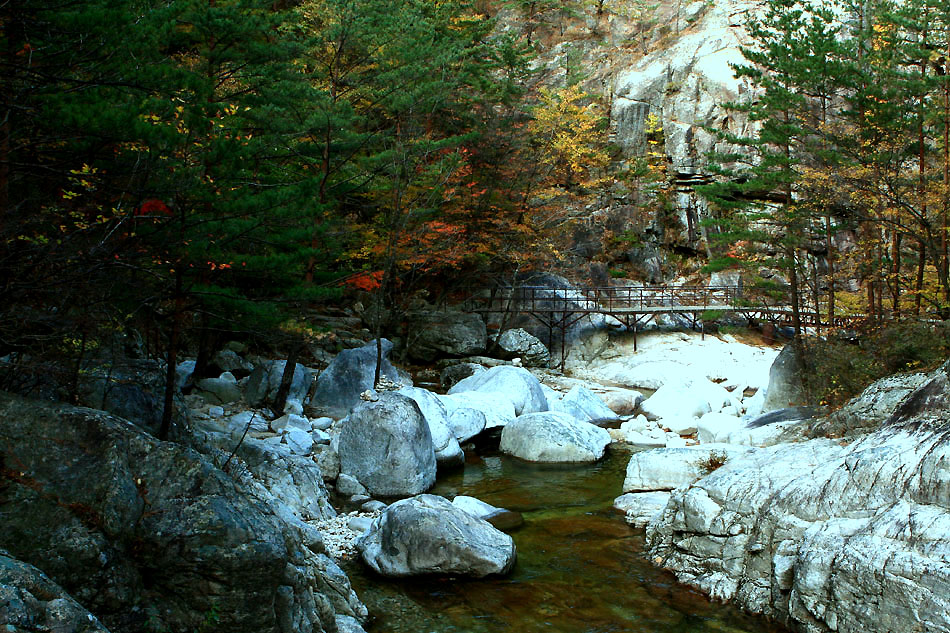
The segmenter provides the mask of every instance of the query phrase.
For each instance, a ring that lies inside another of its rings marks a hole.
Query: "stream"
[[[431,493],[451,498],[458,494],[471,495],[491,504],[523,513],[525,524],[511,533],[519,552],[516,568],[509,577],[475,581],[435,577],[394,582],[369,573],[357,561],[346,566],[355,589],[376,619],[367,627],[370,633],[495,633],[507,631],[522,633],[601,633],[624,632],[651,633],[779,633],[787,630],[731,606],[711,602],[702,594],[677,583],[672,575],[651,565],[646,556],[643,531],[630,528],[611,504],[619,494],[630,452],[613,444],[604,459],[594,465],[539,465],[496,453],[469,458],[464,469],[441,476]]]

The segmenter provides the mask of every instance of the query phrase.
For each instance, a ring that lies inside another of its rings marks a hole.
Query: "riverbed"
[[[370,575],[358,564],[347,565],[351,580],[376,620],[366,628],[372,633],[494,633],[508,631],[520,633],[602,633],[625,632],[648,633],[778,633],[787,630],[730,606],[711,602],[701,594],[677,583],[672,575],[653,566],[646,557],[643,531],[630,528],[611,504],[619,494],[630,452],[613,444],[605,458],[594,465],[538,465],[497,453],[470,458],[464,469],[441,476],[431,492],[451,498],[459,494],[474,496],[493,505],[522,512],[525,524],[511,533],[518,549],[518,563],[509,577],[475,581],[435,577],[397,582]]]

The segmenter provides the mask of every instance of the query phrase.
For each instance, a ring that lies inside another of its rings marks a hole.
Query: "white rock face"
[[[618,74],[615,83],[611,118],[618,143],[632,154],[643,153],[646,145],[644,122],[649,114],[657,115],[664,131],[666,154],[672,158],[672,167],[676,172],[686,174],[702,173],[704,156],[718,145],[716,137],[701,126],[725,127],[733,133],[749,133],[747,121],[723,110],[723,103],[739,100],[749,89],[745,80],[736,79],[730,64],[740,64],[746,62],[739,48],[744,44],[743,13],[749,5],[738,0],[713,3],[694,29],[687,31],[672,45],[649,54]]]
[[[555,412],[542,412],[520,416],[506,426],[502,431],[500,449],[504,452],[529,461],[544,462],[592,462],[601,458],[611,438],[607,431],[586,422],[581,422],[566,414]]]
[[[719,442],[724,443],[729,443],[729,439],[732,433],[739,432],[746,427],[747,421],[733,415],[721,413],[714,413],[710,412],[702,416],[696,425],[697,431],[697,437],[702,444],[706,444]]]
[[[710,473],[709,463],[711,459],[722,458],[726,463],[737,455],[746,453],[749,449],[722,444],[691,447],[661,448],[640,452],[633,455],[628,463],[622,492],[634,492],[672,490],[694,482]]]
[[[898,631],[950,632],[950,447],[945,430],[950,408],[950,379],[945,366],[900,406],[886,427],[851,444],[825,439],[762,448],[730,459],[725,465],[692,485],[675,490],[663,514],[646,529],[650,553],[661,565],[674,571],[679,579],[715,596],[808,632],[879,633]]]
[[[460,381],[449,390],[450,395],[473,391],[481,393],[496,393],[501,394],[513,403],[516,415],[546,411],[548,407],[547,400],[537,378],[526,369],[507,365],[503,365],[491,368],[484,372],[473,375]]]

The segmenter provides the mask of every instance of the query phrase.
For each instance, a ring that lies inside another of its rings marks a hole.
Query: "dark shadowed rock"
[[[848,437],[877,430],[913,392],[931,380],[932,374],[914,373],[886,377],[871,384],[841,408],[826,417],[814,422],[807,431],[809,437]]]
[[[423,362],[430,362],[442,357],[460,357],[484,352],[487,344],[487,330],[484,320],[478,314],[455,311],[420,311],[407,314],[408,326],[406,336],[408,354],[412,359]]]
[[[441,497],[433,495],[419,495],[392,504],[375,520],[369,532],[360,540],[359,547],[364,562],[377,572],[387,576],[401,577],[428,574],[442,574],[478,577],[509,572],[514,565],[516,554],[515,546],[511,537]]]
[[[782,422],[799,421],[809,420],[821,414],[824,410],[818,407],[798,406],[794,407],[788,407],[768,412],[758,416],[746,423],[746,428],[758,428]]]
[[[461,364],[451,365],[442,370],[440,377],[440,383],[443,388],[447,390],[452,388],[456,384],[462,380],[477,373],[487,371],[484,366],[474,363],[459,363]]]
[[[250,406],[259,406],[273,402],[279,389],[286,362],[286,360],[271,360],[257,366],[248,378],[245,391],[245,399]],[[287,401],[296,401],[302,403],[306,396],[314,379],[314,372],[298,363],[295,367],[290,389],[287,397]]]
[[[108,633],[107,629],[90,613],[37,568],[8,556],[4,551],[0,549],[0,624],[5,632],[16,633],[48,632],[53,633]]]
[[[218,614],[220,630],[253,633],[282,631],[289,622],[299,630],[331,631],[336,613],[362,617],[362,608],[343,573],[324,553],[319,534],[307,533],[281,518],[269,502],[249,498],[234,481],[206,457],[180,445],[159,441],[130,423],[99,411],[37,402],[0,394],[0,462],[5,472],[0,494],[0,545],[21,561],[37,566],[113,630],[141,631],[146,620],[175,632],[196,629],[213,608]]]
[[[534,367],[546,367],[550,360],[550,354],[548,349],[542,341],[522,328],[514,328],[505,331],[499,335],[495,343],[497,347],[499,357],[505,359],[520,358],[525,366]]]

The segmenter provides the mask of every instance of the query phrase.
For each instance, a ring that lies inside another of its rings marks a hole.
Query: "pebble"
[[[349,528],[349,522],[354,521],[354,525],[365,525],[366,520],[371,521],[381,514],[381,511],[367,512],[362,512],[343,513],[326,520],[309,522],[321,532],[325,546],[330,557],[337,561],[341,561],[354,558],[358,553],[356,544],[362,533]]]

